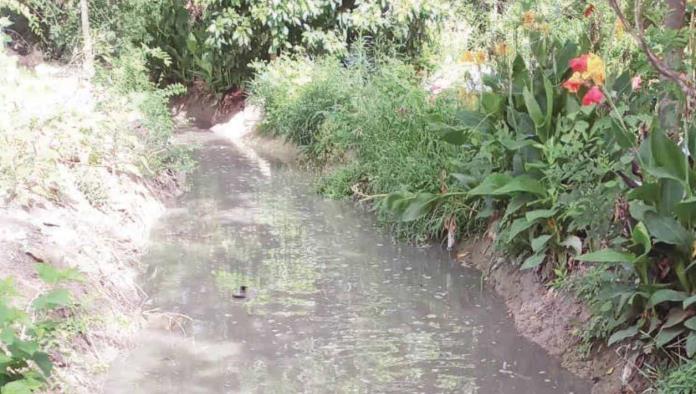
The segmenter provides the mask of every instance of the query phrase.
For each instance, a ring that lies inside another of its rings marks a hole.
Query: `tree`
[[[89,10],[88,0],[80,0],[80,11],[83,42],[83,52],[84,60],[83,67],[86,75],[90,79],[94,74],[94,57],[92,40],[90,31]]]

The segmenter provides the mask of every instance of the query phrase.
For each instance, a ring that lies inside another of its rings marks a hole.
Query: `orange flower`
[[[584,17],[588,17],[592,15],[592,14],[595,10],[595,6],[593,4],[589,4],[583,13]]]
[[[599,104],[603,101],[605,97],[600,88],[593,86],[585,95],[582,100],[582,106],[586,106],[594,104]]]
[[[582,78],[586,80],[591,80],[597,85],[603,86],[605,79],[605,65],[602,59],[598,56],[594,54],[587,55],[586,70],[582,74]]]
[[[475,61],[474,53],[471,51],[465,51],[460,57],[459,61],[461,62],[459,63],[474,63]]]
[[[571,76],[572,77],[565,82],[564,82],[562,86],[570,92],[575,93],[577,93],[582,86],[583,86],[585,82],[582,78],[580,74],[581,73],[576,72]]]
[[[523,13],[522,18],[522,25],[527,28],[533,28],[536,21],[536,15],[533,10],[532,12],[531,10]]]
[[[475,52],[475,63],[479,65],[483,64],[486,62],[487,58],[487,54],[485,51],[481,50]]]
[[[506,43],[504,42],[500,42],[495,45],[494,52],[497,56],[503,57],[508,55],[507,54],[509,53],[509,49]]]

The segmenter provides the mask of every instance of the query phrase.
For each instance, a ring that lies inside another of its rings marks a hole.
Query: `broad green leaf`
[[[427,193],[419,193],[412,199],[408,202],[406,208],[401,215],[400,218],[401,221],[407,222],[415,220],[428,213],[432,204],[438,199],[438,196],[433,194]]]
[[[531,245],[533,252],[537,253],[544,248],[548,241],[551,237],[551,235],[542,235],[540,236],[535,238],[531,241]]]
[[[541,128],[544,123],[544,116],[541,111],[540,107],[533,94],[526,86],[523,91],[523,96],[528,112],[534,123],[537,129]],[[546,142],[543,139],[542,142]]]
[[[577,260],[584,261],[596,262],[605,263],[631,263],[637,258],[633,254],[625,252],[621,252],[611,249],[604,249],[598,251],[587,253],[580,256],[576,257]]]
[[[542,184],[537,180],[526,175],[522,175],[512,179],[503,186],[495,190],[492,194],[495,195],[505,195],[518,192],[526,192],[541,196],[546,196],[546,190]]]
[[[680,323],[690,316],[689,312],[684,310],[681,308],[677,308],[675,307],[670,310],[666,318],[665,322],[662,326],[662,328],[669,328],[674,326]]]
[[[686,250],[689,250],[693,241],[693,237],[681,224],[671,217],[648,211],[643,214],[643,220],[650,233],[657,241],[679,246]]]
[[[503,106],[505,102],[505,97],[493,92],[484,92],[481,97],[481,106],[487,115],[496,116],[502,112]]]
[[[38,351],[34,353],[32,358],[33,360],[41,370],[43,374],[47,377],[52,373],[53,365],[50,359],[48,354],[43,352]]]
[[[0,394],[31,394],[32,392],[31,386],[24,380],[16,380],[4,385],[0,389]]]
[[[560,80],[568,69],[570,60],[577,55],[578,48],[576,44],[572,41],[568,40],[561,49],[558,50],[555,57],[556,59],[556,70],[557,80],[560,81]]]
[[[696,223],[696,198],[692,197],[682,201],[674,206],[674,212],[679,220],[683,223]]]
[[[671,179],[660,179],[658,182],[660,189],[660,197],[657,204],[658,212],[667,215],[671,215],[675,206],[684,198],[684,188],[681,183]]]
[[[525,219],[527,218],[519,218],[514,220],[511,225],[509,231],[508,238],[508,242],[514,241],[514,238],[522,232],[528,229],[535,224],[534,222],[530,222]]]
[[[694,317],[692,317],[684,322],[684,326],[692,330],[696,331],[696,316]]]
[[[661,348],[669,343],[673,340],[678,336],[684,332],[684,328],[678,327],[674,327],[670,328],[662,329],[655,338],[655,343],[658,348]]]
[[[574,250],[576,256],[580,255],[582,252],[582,241],[579,237],[574,235],[569,235],[564,241],[560,243],[560,245]]]
[[[676,143],[666,137],[662,131],[656,130],[652,130],[647,141],[649,145],[651,155],[651,159],[648,163],[644,163],[644,168],[653,175],[659,178],[666,178],[673,179],[685,185],[688,185],[687,169],[688,165],[686,157]]]
[[[687,337],[686,344],[685,348],[686,346],[687,357],[692,358],[696,353],[696,332],[691,332]]]
[[[622,341],[626,339],[634,337],[638,333],[640,328],[639,324],[635,325],[622,330],[617,331],[613,334],[612,334],[608,340],[608,346],[612,346],[614,344]]]
[[[67,289],[55,289],[45,294],[40,296],[34,300],[33,305],[35,309],[40,310],[69,306],[72,302],[70,294]]]
[[[527,212],[525,215],[526,219],[531,222],[535,221],[539,219],[547,219],[553,216],[556,212],[556,210],[552,209],[538,209],[540,210],[535,210]]]
[[[644,223],[640,222],[632,229],[632,239],[635,244],[642,246],[643,250],[643,255],[648,254],[651,250],[652,244],[650,236],[648,231]]]
[[[538,266],[543,263],[545,259],[545,255],[543,254],[536,254],[527,258],[523,263],[520,268],[521,270],[525,270],[534,268]]]
[[[510,175],[504,174],[495,173],[488,176],[476,187],[470,190],[468,194],[472,196],[483,195],[489,195],[493,194],[493,192],[509,182],[512,179]]]
[[[692,295],[684,300],[682,305],[683,309],[685,309],[689,308],[692,304],[696,303],[696,295]]]
[[[647,306],[649,307],[653,307],[660,304],[664,302],[682,302],[687,298],[687,294],[683,292],[670,289],[661,289],[654,292],[649,298]]]
[[[544,121],[545,129],[545,137],[542,141],[547,140],[551,135],[551,130],[553,113],[554,93],[553,87],[551,83],[545,75],[543,79],[544,84],[544,88],[546,97],[546,113]]]

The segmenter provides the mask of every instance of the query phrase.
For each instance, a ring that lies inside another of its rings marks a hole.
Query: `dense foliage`
[[[684,4],[682,25],[672,27],[659,23],[671,15],[664,4],[651,3],[649,7],[611,3],[570,7],[522,2],[504,9],[494,22],[482,21],[459,58],[470,79],[429,98],[413,70],[400,75],[394,61],[357,62],[342,69],[334,60],[281,59],[262,69],[252,85],[252,96],[266,108],[265,130],[287,136],[302,146],[313,161],[347,164],[330,169],[321,186],[329,195],[351,195],[376,201],[383,221],[393,224],[411,238],[435,237],[467,229],[490,227],[496,232],[498,246],[525,269],[535,270],[553,286],[576,288],[596,313],[584,338],[607,340],[609,345],[634,339],[641,355],[668,354],[673,361],[696,355],[696,230],[694,196],[696,133],[694,114],[694,62],[695,56],[694,4]],[[389,84],[382,84],[384,75],[399,75]]]
[[[179,82],[189,85],[197,81],[213,92],[222,92],[239,86],[251,76],[251,64],[284,53],[327,54],[345,55],[353,42],[362,37],[368,39],[374,47],[390,48],[417,58],[423,46],[431,41],[439,23],[448,13],[447,1],[424,2],[409,0],[388,1],[332,0],[279,1],[269,2],[226,0],[128,0],[116,2],[104,0],[90,0],[90,17],[97,55],[108,61],[117,53],[134,45],[142,48],[148,53],[148,67],[156,81]],[[43,0],[1,0],[0,5],[25,18],[34,34],[40,38],[46,51],[58,57],[71,57],[78,53],[81,45],[78,4],[76,0],[58,2]]]

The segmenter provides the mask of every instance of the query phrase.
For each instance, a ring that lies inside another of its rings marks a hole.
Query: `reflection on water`
[[[587,393],[589,384],[564,371],[537,346],[517,336],[501,301],[482,285],[479,272],[461,267],[437,248],[416,248],[394,243],[374,227],[370,217],[349,204],[324,200],[312,193],[306,174],[277,165],[269,179],[232,146],[209,136],[200,152],[200,166],[191,189],[153,232],[153,245],[146,259],[150,269],[143,280],[154,307],[187,315],[193,319],[180,330],[152,330],[144,332],[136,349],[112,367],[106,391],[110,393],[337,393]],[[231,296],[241,284],[251,287],[250,298],[241,302]]]

